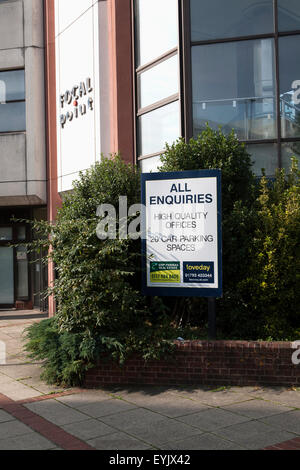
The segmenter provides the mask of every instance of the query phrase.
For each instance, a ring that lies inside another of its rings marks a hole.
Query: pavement
[[[133,451],[144,450],[255,450],[259,449],[278,450],[300,450],[300,389],[277,387],[223,387],[217,388],[200,386],[174,387],[126,386],[89,390],[74,388],[68,389],[45,384],[40,378],[41,363],[31,361],[24,351],[24,329],[34,322],[40,321],[42,317],[39,312],[27,311],[22,312],[12,311],[6,312],[0,311],[0,355],[4,344],[6,349],[6,364],[0,364],[0,450],[129,450]]]

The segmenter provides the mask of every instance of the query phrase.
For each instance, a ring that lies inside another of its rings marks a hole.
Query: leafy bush
[[[140,294],[140,277],[141,255],[140,240],[124,239],[110,239],[100,240],[95,231],[100,218],[96,216],[97,207],[103,203],[114,205],[118,213],[119,196],[127,196],[129,206],[140,201],[140,174],[138,168],[125,164],[117,154],[110,159],[105,158],[80,176],[74,184],[74,190],[66,198],[54,224],[43,222],[34,222],[34,228],[41,234],[41,239],[33,244],[33,249],[37,246],[49,247],[51,242],[51,258],[55,264],[56,278],[54,285],[49,291],[55,298],[57,307],[55,321],[42,322],[40,326],[33,325],[29,330],[27,347],[37,358],[46,359],[44,377],[51,381],[69,383],[80,381],[87,367],[96,362],[100,354],[107,350],[115,358],[122,362],[128,354],[138,351],[146,358],[155,357],[172,350],[172,345],[163,332],[163,304],[157,299],[151,302]]]
[[[139,353],[146,359],[164,357],[174,350],[173,340],[179,336],[193,339],[203,337],[207,320],[207,299],[183,298],[147,298],[140,294],[140,240],[122,239],[98,240],[96,228],[100,218],[95,215],[98,204],[109,203],[118,208],[119,196],[128,196],[128,206],[140,202],[140,176],[137,168],[124,163],[118,155],[110,159],[106,158],[83,174],[74,185],[74,189],[65,200],[55,223],[35,222],[34,227],[42,236],[32,247],[52,248],[50,256],[54,263],[57,276],[54,285],[50,290],[57,303],[57,313],[54,319],[44,321],[29,328],[27,349],[34,358],[45,360],[43,377],[49,382],[71,385],[82,383],[85,371],[106,354],[122,363],[131,353]],[[291,175],[287,177],[283,171],[278,172],[274,184],[263,177],[259,185],[251,169],[251,160],[243,145],[231,134],[227,136],[208,128],[196,139],[192,139],[187,143],[182,139],[166,147],[160,171],[173,171],[220,168],[222,172],[223,238],[223,298],[217,300],[217,316],[219,337],[234,339],[292,339],[299,333],[299,254],[300,208],[299,174],[294,163]]]
[[[294,340],[296,336],[300,337],[300,242],[300,173],[297,169],[297,161],[293,159],[290,175],[286,175],[284,170],[278,170],[273,184],[269,183],[265,176],[261,180],[258,200],[257,225],[252,245],[250,247],[251,262],[248,268],[248,274],[239,286],[241,296],[248,298],[248,311],[256,320],[256,327],[253,332],[257,337]]]
[[[300,315],[299,311],[300,279],[299,265],[300,213],[299,173],[295,159],[290,174],[287,178],[284,171],[277,171],[275,183],[264,177],[258,182],[251,169],[251,160],[243,145],[236,138],[233,132],[228,136],[208,128],[196,139],[192,139],[187,143],[182,139],[167,147],[162,159],[161,171],[175,171],[220,168],[222,172],[222,195],[223,269],[223,299],[217,299],[217,324],[219,337],[233,339],[293,339],[300,334]],[[207,319],[207,300],[187,298],[175,301],[173,309],[177,312],[177,318],[185,318],[184,323],[192,325],[205,326]]]
[[[48,383],[70,386],[81,385],[87,370],[94,365],[101,353],[111,351],[113,355],[122,356],[123,352],[123,346],[118,341],[108,337],[98,335],[93,337],[86,331],[78,333],[60,330],[56,317],[32,324],[27,330],[27,342],[25,350],[29,352],[31,358],[45,361],[43,364],[43,371],[40,377]]]
[[[226,310],[232,312],[232,308],[239,313],[242,301],[236,294],[236,284],[245,277],[247,267],[250,261],[249,245],[252,239],[255,228],[255,210],[254,205],[256,194],[256,180],[251,168],[251,159],[244,146],[238,141],[233,132],[229,135],[225,135],[220,131],[214,131],[208,127],[197,138],[186,142],[182,139],[171,145],[167,145],[166,150],[161,159],[163,163],[159,171],[178,171],[204,169],[222,169],[222,202],[223,262],[223,284],[224,298],[218,300],[217,310],[219,320]],[[179,301],[175,305],[175,310],[179,311],[179,316],[182,316],[182,310],[185,309],[185,320],[191,323],[205,326],[207,319],[207,299],[199,299],[187,298]]]

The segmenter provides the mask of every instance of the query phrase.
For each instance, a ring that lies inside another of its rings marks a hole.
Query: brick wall
[[[182,342],[176,341],[176,351],[172,359],[146,362],[138,356],[133,356],[120,368],[116,363],[104,359],[98,366],[88,371],[84,385],[89,388],[105,385],[120,384],[176,385],[195,384],[220,385],[300,385],[300,365],[292,364],[292,355],[294,351],[289,342],[257,342],[235,341],[188,341]]]

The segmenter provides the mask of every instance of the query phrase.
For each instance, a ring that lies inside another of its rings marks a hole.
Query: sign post
[[[215,330],[213,314],[213,309],[214,298],[222,296],[222,243],[221,220],[221,170],[197,170],[190,171],[163,173],[142,173],[142,241],[143,269],[142,290],[143,294],[153,296],[194,296],[211,298],[213,302],[209,302],[210,334]]]

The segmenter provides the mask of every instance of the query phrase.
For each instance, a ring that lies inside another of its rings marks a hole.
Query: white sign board
[[[142,174],[142,202],[144,207],[143,220],[143,292],[147,295],[159,295],[219,297],[222,295],[221,218],[221,170],[200,170],[184,172]]]

